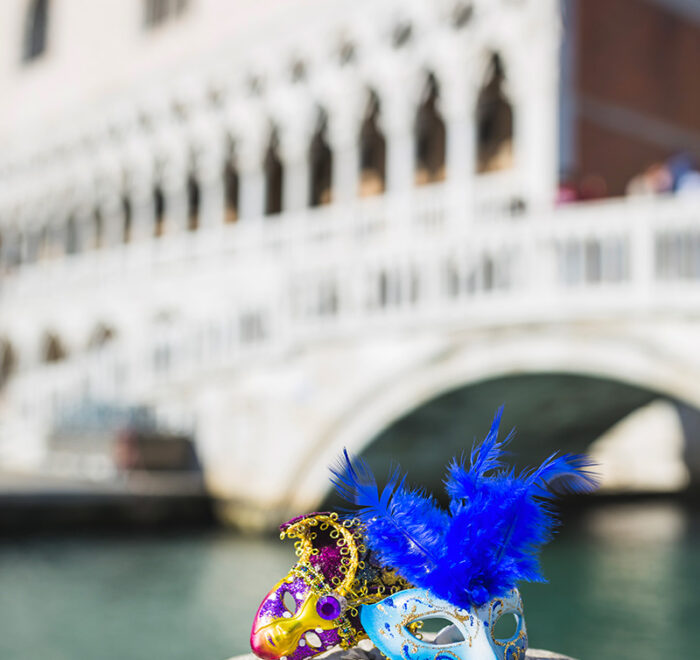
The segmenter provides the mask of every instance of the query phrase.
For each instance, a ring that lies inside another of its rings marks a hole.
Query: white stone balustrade
[[[414,190],[282,216],[277,222],[243,222],[225,227],[204,219],[201,231],[165,236],[160,240],[110,248],[32,265],[4,280],[0,295],[5,333],[14,338],[13,316],[36,318],[35,344],[43,327],[56,329],[70,346],[68,360],[52,365],[25,364],[8,384],[8,400],[14,409],[51,427],[58,417],[85,400],[105,400],[127,405],[149,403],[157,406],[172,388],[185,387],[208,373],[273,359],[314,343],[433,328],[443,332],[461,328],[646,315],[674,306],[679,314],[700,297],[700,215],[694,198],[609,201],[482,220],[454,204],[456,197],[445,183]],[[117,339],[100,350],[87,350],[88,335],[98,320],[114,325]],[[162,321],[152,321],[158,313],[166,315]]]

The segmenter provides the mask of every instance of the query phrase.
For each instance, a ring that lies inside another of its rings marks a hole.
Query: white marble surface
[[[369,649],[365,648],[356,648],[349,651],[330,651],[317,657],[325,660],[374,660],[383,658],[381,654],[373,653],[374,647],[370,646]],[[526,657],[527,660],[575,660],[567,656],[545,650],[533,649],[528,649]],[[247,654],[230,658],[229,660],[259,660],[254,654]],[[361,647],[365,647],[368,645],[361,643]]]

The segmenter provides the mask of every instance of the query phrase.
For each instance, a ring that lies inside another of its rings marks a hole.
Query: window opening
[[[379,99],[375,92],[371,91],[369,97],[364,120],[360,132],[360,177],[359,196],[364,197],[383,193],[385,189],[386,142],[379,126],[380,104]]]
[[[199,183],[194,172],[190,172],[187,179],[187,192],[188,214],[188,231],[195,231],[199,228],[200,214],[200,198],[201,196]]]
[[[332,152],[327,142],[326,138],[328,119],[326,112],[321,110],[318,117],[317,128],[312,140],[310,148],[310,206],[314,207],[329,204],[332,196]]]
[[[0,389],[5,385],[16,368],[17,362],[17,356],[12,346],[8,340],[0,339]]]
[[[235,223],[238,218],[239,194],[239,177],[236,165],[234,147],[230,142],[228,150],[228,155],[224,167],[223,177],[224,181],[225,207],[225,223]]]
[[[36,59],[46,50],[48,21],[48,0],[33,0],[29,3],[26,17],[25,30],[25,34],[22,57],[23,61],[28,62]]]
[[[434,75],[429,74],[422,102],[417,112],[415,124],[415,181],[418,185],[445,180],[446,129],[445,125],[438,111],[437,106],[439,95],[438,85]]]
[[[265,183],[265,215],[275,215],[281,213],[282,207],[283,167],[279,154],[279,139],[277,129],[273,128],[271,132],[267,150],[264,159]]]
[[[102,213],[100,207],[96,207],[93,212],[94,228],[94,244],[95,248],[99,249],[103,246],[104,232],[104,226]]]
[[[58,336],[53,333],[49,333],[45,336],[43,355],[43,361],[46,363],[54,363],[66,359],[67,355],[67,351],[58,337]]]
[[[513,109],[502,89],[505,77],[502,59],[495,53],[492,57],[486,81],[479,94],[476,111],[477,119],[477,171],[481,173],[509,169],[514,165],[513,140]]]
[[[130,197],[126,193],[122,195],[121,203],[122,207],[122,214],[123,226],[122,239],[125,244],[130,242],[132,237],[132,205]]]
[[[189,0],[145,0],[144,5],[144,23],[147,29],[152,29],[162,25],[169,21],[178,17],[185,12],[189,4]]]
[[[66,226],[66,239],[65,246],[66,254],[71,255],[77,254],[79,250],[79,241],[78,230],[75,218],[72,215],[68,220]]]
[[[153,191],[154,226],[154,236],[159,237],[163,235],[165,228],[165,216],[166,206],[164,193],[160,184],[156,184]]]

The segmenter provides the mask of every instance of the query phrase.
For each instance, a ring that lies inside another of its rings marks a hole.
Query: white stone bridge
[[[3,282],[3,325],[17,346],[39,340],[37,329],[24,322],[32,305],[49,319],[65,319],[64,337],[86,342],[87,319],[101,318],[118,336],[97,349],[60,362],[23,369],[8,382],[3,402],[2,449],[7,463],[30,462],[41,457],[43,439],[59,418],[78,404],[93,401],[152,406],[163,424],[195,433],[210,487],[234,520],[245,525],[266,524],[292,512],[318,507],[327,490],[327,467],[344,447],[359,453],[394,422],[441,395],[468,387],[477,401],[479,384],[501,380],[503,396],[519,412],[513,422],[545,437],[553,445],[577,445],[570,437],[551,437],[597,421],[596,434],[654,396],[700,409],[700,207],[695,197],[618,200],[504,214],[474,213],[474,205],[493,204],[496,197],[470,196],[444,183],[412,191],[280,217],[277,221],[252,221],[39,265]],[[154,332],[128,322],[144,310],[173,310],[153,320]],[[480,430],[465,426],[464,447],[482,428],[498,399],[480,412]],[[540,374],[551,384],[535,396],[531,377]],[[581,377],[591,388],[562,384],[562,375]],[[538,421],[526,420],[545,395],[548,402]],[[492,179],[494,190],[508,191],[507,180]],[[597,398],[591,394],[600,383],[608,383]],[[458,418],[443,423],[454,433]],[[441,436],[440,421],[435,422],[435,443]],[[697,463],[697,449],[686,454]]]
[[[8,90],[0,167],[0,469],[43,470],[50,458],[48,439],[67,417],[101,404],[120,410],[148,407],[162,427],[194,434],[210,488],[227,516],[242,525],[261,526],[320,505],[327,490],[327,466],[343,449],[411,455],[412,446],[433,442],[416,467],[435,472],[449,455],[481,435],[497,404],[507,402],[506,424],[517,424],[529,455],[564,446],[580,450],[618,420],[654,398],[666,398],[684,412],[687,464],[700,475],[696,409],[700,409],[700,202],[698,195],[636,198],[553,206],[559,171],[572,165],[576,104],[571,3],[422,0],[200,3],[158,31],[142,25],[133,4],[112,0],[97,12],[55,13],[62,42],[75,48],[46,48],[41,61],[17,72],[4,42]],[[93,76],[80,76],[102,34],[110,44]],[[688,132],[661,130],[654,137],[665,150],[679,150]],[[621,132],[659,126],[624,112]],[[5,25],[19,25],[25,3],[7,3]],[[413,411],[416,425],[400,424]]]

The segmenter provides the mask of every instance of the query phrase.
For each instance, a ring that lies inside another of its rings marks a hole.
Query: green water
[[[246,539],[222,531],[149,536],[7,539],[0,543],[0,660],[221,660],[246,651],[251,618],[263,595],[294,561],[291,546],[273,539]],[[566,530],[544,551],[543,562],[550,584],[524,586],[525,613],[532,646],[550,648],[584,660],[661,660],[700,657],[700,516],[670,505],[608,505],[567,524]]]

